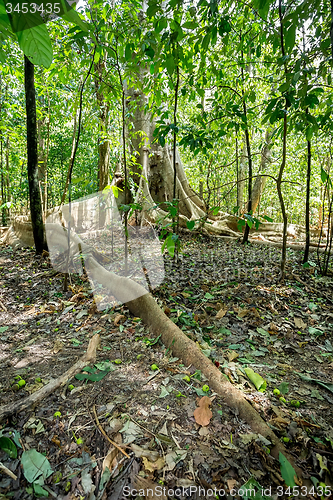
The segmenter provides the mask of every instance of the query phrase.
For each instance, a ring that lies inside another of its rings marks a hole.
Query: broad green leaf
[[[333,383],[325,383],[320,380],[316,379],[314,379],[305,375],[296,372],[301,379],[305,381],[312,382],[322,386],[323,387],[333,393]]]
[[[38,497],[48,497],[49,495],[48,491],[43,488],[42,487],[41,485],[36,482],[34,482],[33,485],[34,492],[37,498]]]
[[[265,490],[264,486],[263,488],[252,476],[244,485],[240,486],[242,487],[238,490],[244,492],[244,496],[242,496],[242,500],[271,500],[271,496],[267,497],[267,496],[263,494]]]
[[[176,243],[174,239],[172,238],[172,234],[170,234],[166,240],[167,249],[170,256],[171,257],[173,258],[174,256],[175,249]]]
[[[118,198],[119,194],[119,190],[122,190],[116,186],[112,185],[111,187],[114,195],[116,199]]]
[[[288,393],[289,389],[289,383],[287,382],[282,382],[278,387],[278,388],[280,391],[282,395],[286,395]]]
[[[17,457],[17,449],[15,445],[11,439],[3,436],[4,437],[0,437],[0,449],[4,450],[10,457],[11,458],[16,459]]]
[[[0,0],[0,30],[6,37],[7,38],[12,35],[11,34],[11,24],[8,16],[6,10],[6,3],[8,3],[4,0]]]
[[[53,57],[52,45],[46,26],[43,24],[29,28],[29,15],[22,15],[22,22],[20,22],[20,26],[21,30],[17,30],[17,36],[20,47],[25,54],[34,65],[43,65],[46,69],[51,65]]]
[[[163,398],[169,395],[171,393],[168,390],[165,386],[161,386],[161,391],[159,397],[159,398]]]
[[[9,328],[8,326],[2,326],[4,327],[0,327],[0,333],[2,333],[6,332]]]
[[[292,487],[296,486],[295,479],[296,473],[294,469],[290,463],[282,453],[280,451],[279,456],[279,458],[281,474],[287,486]]]
[[[329,174],[327,174],[327,173],[323,168],[322,166],[321,169],[321,179],[324,184],[327,180],[329,176]]]
[[[32,483],[36,480],[42,476],[43,481],[44,480],[51,475],[53,471],[47,458],[36,450],[35,449],[31,449],[27,451],[24,451],[21,458],[21,462],[23,469],[24,475],[28,482]]]
[[[289,54],[291,52],[295,44],[296,30],[296,23],[292,23],[288,30],[285,33],[285,44],[286,50]]]
[[[208,49],[209,43],[211,38],[211,34],[209,31],[204,37],[202,41],[202,48],[204,51]]]
[[[60,16],[65,20],[73,23],[80,27],[82,31],[87,32],[88,32],[88,26],[86,22],[82,20],[80,16],[72,6],[65,0],[60,0],[62,6],[63,12],[64,13]],[[74,5],[76,5],[75,3],[74,1]]]
[[[312,327],[309,327],[309,334],[312,335],[320,336],[324,334],[324,332],[320,329]]]
[[[165,61],[165,64],[167,71],[171,77],[172,73],[173,74],[175,68],[175,64],[174,59],[172,56],[168,56]]]
[[[75,378],[79,380],[89,380],[95,382],[102,380],[111,370],[111,368],[109,368],[107,369],[98,373],[80,373],[75,375]]]
[[[187,221],[186,224],[188,229],[191,230],[193,229],[195,225],[195,221]]]
[[[265,392],[267,386],[267,382],[257,373],[255,372],[250,368],[244,368],[244,370],[250,381],[255,385],[256,389],[260,392]]]
[[[270,0],[254,0],[253,2],[253,6],[259,13],[264,19],[266,19],[268,14],[270,3],[271,3]]]

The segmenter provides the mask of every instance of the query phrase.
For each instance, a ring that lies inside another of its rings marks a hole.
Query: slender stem
[[[173,198],[175,201],[176,197],[176,179],[177,175],[176,166],[176,140],[177,134],[176,130],[177,124],[177,110],[178,100],[179,78],[179,67],[177,64],[176,69],[176,78],[175,93],[174,114],[174,120],[173,141],[173,169],[174,173],[173,186]]]
[[[67,292],[68,284],[68,274],[70,251],[70,242],[71,220],[71,183],[72,175],[76,154],[78,149],[81,132],[82,111],[83,105],[83,93],[85,85],[90,74],[93,66],[95,53],[96,51],[96,47],[95,45],[93,52],[91,61],[90,66],[86,75],[82,83],[80,91],[79,111],[78,124],[78,130],[76,140],[72,157],[68,173],[68,183],[69,205],[69,210],[68,227],[67,240],[68,246],[66,264],[66,269],[64,283],[64,291]]]
[[[311,141],[307,139],[307,172],[306,195],[305,219],[306,231],[306,241],[303,262],[304,263],[308,261],[310,244],[310,196],[311,174]],[[306,108],[306,115],[310,114],[308,108]]]

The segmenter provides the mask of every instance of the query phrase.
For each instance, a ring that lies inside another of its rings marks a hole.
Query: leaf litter
[[[168,488],[199,486],[229,490],[246,485],[254,489],[282,484],[293,486],[295,480],[291,466],[282,455],[278,462],[269,455],[270,442],[252,431],[219,396],[212,394],[201,374],[192,366],[186,367],[169,353],[137,317],[133,319],[124,305],[97,312],[89,284],[83,277],[71,276],[71,291],[63,293],[63,276],[52,269],[47,259],[39,258],[30,250],[3,248],[0,254],[1,301],[7,310],[0,310],[0,395],[2,404],[21,399],[68,369],[86,348],[93,333],[101,334],[101,344],[96,362],[34,408],[1,422],[0,433],[0,487],[2,494],[21,499],[44,495],[66,500],[78,497],[94,499],[120,498],[125,487],[146,489],[162,485]],[[316,486],[320,482],[330,485],[333,453],[333,417],[332,413],[333,359],[332,337],[333,313],[330,283],[316,276],[313,269],[299,270],[300,253],[289,252],[286,284],[277,286],[279,252],[265,247],[244,247],[202,237],[199,241],[188,239],[177,261],[165,258],[166,280],[154,294],[167,315],[194,341],[230,381],[241,389],[294,456],[298,456],[304,473]],[[27,453],[34,453],[35,476],[25,466]],[[109,442],[104,434],[126,452],[128,458]],[[21,380],[25,382],[16,392],[13,388]],[[294,267],[300,280],[293,278]],[[155,363],[159,371],[150,371]]]

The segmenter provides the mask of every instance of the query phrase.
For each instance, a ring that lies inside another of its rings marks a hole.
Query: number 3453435
[[[32,14],[37,13],[56,14],[60,14],[61,10],[60,7],[60,3],[47,3],[45,4],[41,3],[40,5],[33,3],[29,3],[23,2],[25,3],[18,3],[15,5],[11,3],[6,3],[6,12],[11,14],[14,13],[20,13],[25,14],[30,13]]]

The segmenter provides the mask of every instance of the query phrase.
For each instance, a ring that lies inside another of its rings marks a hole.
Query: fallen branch
[[[17,476],[1,462],[0,463],[0,471],[1,471],[11,477],[12,479],[17,480]]]
[[[125,457],[130,458],[130,456],[122,449],[120,445],[118,445],[115,441],[111,440],[104,430],[99,421],[96,410],[95,405],[93,407],[93,411],[97,426],[103,435],[108,441],[108,442],[121,452]]]
[[[58,388],[66,384],[68,380],[74,376],[78,372],[82,370],[87,364],[95,361],[96,357],[96,351],[100,341],[100,336],[96,333],[90,340],[87,351],[73,366],[62,375],[56,379],[52,379],[49,383],[29,396],[16,402],[0,407],[0,422],[5,418],[13,414],[21,411],[30,407],[30,406],[39,402],[52,393]]]

